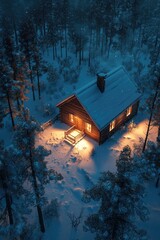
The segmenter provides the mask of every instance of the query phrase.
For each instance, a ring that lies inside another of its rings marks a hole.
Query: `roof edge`
[[[75,96],[80,104],[84,109],[90,118],[93,122],[97,128],[99,131],[100,129],[94,120],[90,115],[87,110],[80,101],[78,97],[78,96],[75,95]]]
[[[70,101],[73,97],[74,99],[75,95],[72,95],[68,97],[63,100],[57,104],[56,103],[56,107],[59,107],[64,104],[68,101]]]

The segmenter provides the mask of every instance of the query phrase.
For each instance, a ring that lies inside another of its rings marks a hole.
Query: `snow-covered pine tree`
[[[29,88],[30,84],[28,78],[28,65],[27,65],[25,57],[23,56],[21,52],[17,51],[14,55],[14,61],[13,76],[12,76],[16,83],[15,93],[15,97],[17,104],[17,108],[20,113],[23,108],[24,108],[24,101],[28,100],[27,99],[26,94]]]
[[[57,56],[57,45],[59,40],[63,40],[62,39],[60,36],[60,35],[57,22],[58,22],[58,17],[57,8],[56,3],[55,1],[52,5],[52,11],[50,15],[49,16],[47,23],[47,30],[46,35],[43,40],[47,48],[47,50],[50,45],[52,48],[52,52],[53,60],[55,60]],[[61,57],[62,55],[62,48],[60,47]]]
[[[37,0],[35,1],[33,6],[32,5],[30,10],[32,15],[30,16],[34,18],[34,21],[39,28],[41,35],[41,36],[45,36],[47,31],[47,23],[49,15],[52,14],[52,5],[54,1],[52,0]],[[34,12],[32,8],[32,6],[34,9]],[[55,24],[54,22],[53,24]]]
[[[20,45],[21,50],[23,53],[25,57],[27,62],[28,62],[29,72],[28,70],[31,83],[33,99],[35,102],[35,94],[34,79],[32,65],[33,56],[35,45],[37,40],[35,39],[37,38],[36,33],[34,27],[34,25],[31,19],[29,19],[29,17],[26,13],[26,16],[22,23],[21,24],[19,31]]]
[[[151,177],[158,176],[157,180],[156,181],[156,186],[157,188],[159,184],[160,172],[160,149],[159,144],[157,144],[153,142],[148,142],[147,147],[144,153],[143,159],[149,163],[148,166],[148,171],[153,173],[152,174],[153,176]]]
[[[58,22],[59,28],[61,32],[61,39],[63,39],[63,46],[65,49],[65,56],[67,59],[68,55],[68,37],[67,35],[70,16],[70,5],[69,0],[60,0],[58,3],[58,10],[57,8],[58,12]],[[62,56],[62,40],[61,42],[61,58]]]
[[[2,198],[3,200],[3,196],[5,199],[7,212],[8,212],[9,223],[12,225],[13,223],[13,215],[11,205],[11,197],[12,199],[10,191],[8,190],[8,186],[9,182],[7,181],[9,176],[8,169],[9,166],[6,166],[5,157],[6,159],[6,153],[4,147],[4,143],[2,142],[0,142],[0,153],[1,151],[0,158],[0,170],[1,184],[4,196],[3,195]]]
[[[20,51],[18,51],[14,45],[14,42],[12,38],[7,31],[6,31],[3,37],[4,55],[5,53],[6,61],[9,65],[12,71],[11,78],[14,80],[12,81],[17,81],[14,95],[17,102],[17,107],[19,111],[22,109],[24,100],[26,99],[25,95],[27,86],[29,85],[26,79],[27,79],[27,75],[28,69],[25,58]]]
[[[26,196],[29,194],[23,187],[23,181],[22,174],[20,174],[20,169],[18,164],[21,160],[22,155],[13,148],[13,146],[6,148],[1,140],[0,145],[0,184],[1,191],[0,202],[0,236],[8,240],[13,240],[17,239],[24,230],[26,222],[25,215],[29,213]]]
[[[150,55],[151,64],[155,65],[159,62],[160,52],[160,37],[159,30],[160,20],[159,15],[160,9],[160,5],[159,1],[157,1],[153,10],[151,13],[151,18],[146,30],[146,34],[148,50]]]
[[[19,23],[21,19],[21,18],[24,14],[25,11],[24,4],[23,2],[15,0],[11,0],[5,1],[6,0],[1,0],[1,14],[2,22],[1,20],[2,25],[2,29],[4,26],[8,32],[8,25],[10,29],[12,34],[9,34],[13,36],[13,39],[17,47],[18,45],[18,31]],[[5,26],[5,23],[8,22],[7,26]],[[27,2],[25,2],[25,5],[27,5]]]
[[[40,125],[31,117],[28,109],[24,109],[23,116],[21,116],[18,121],[16,131],[14,135],[14,147],[18,150],[22,152],[23,158],[22,160],[23,164],[22,169],[23,167],[26,182],[31,183],[33,191],[31,203],[32,207],[35,205],[37,209],[40,227],[41,231],[45,233],[45,228],[42,210],[42,208],[47,202],[47,198],[45,198],[45,185],[51,180],[61,180],[62,176],[52,169],[48,170],[46,164],[45,157],[49,155],[50,151],[41,146],[36,147],[35,142],[36,133],[41,130]]]
[[[35,200],[35,204],[37,208],[39,220],[40,228],[42,232],[45,232],[45,229],[43,217],[41,206],[41,204],[43,205],[41,201],[41,193],[43,196],[44,192],[40,191],[39,187],[41,186],[38,182],[36,171],[36,169],[42,166],[39,164],[39,159],[35,158],[36,151],[35,146],[35,133],[40,130],[40,126],[34,121],[30,118],[29,109],[25,109],[23,114],[25,115],[21,118],[20,118],[18,123],[17,126],[16,132],[14,136],[14,144],[17,148],[18,149],[22,151],[23,153],[24,166],[28,166],[28,171],[26,171],[26,177],[27,181],[31,182],[33,189],[34,194],[33,201],[34,202]],[[49,155],[49,152],[45,151],[42,150],[42,155],[43,157]],[[42,171],[41,176],[43,180],[44,169],[41,169]]]
[[[93,186],[90,190],[85,190],[83,201],[90,201],[92,200],[101,202],[98,210],[96,213],[92,214],[86,219],[84,229],[87,231],[95,232],[96,234],[95,240],[109,240],[113,239],[120,240],[128,240],[130,239],[135,240],[139,240],[146,239],[146,234],[143,230],[138,228],[135,223],[138,218],[143,221],[147,220],[148,215],[148,211],[144,204],[143,200],[144,196],[144,189],[139,180],[138,176],[134,170],[134,162],[132,157],[131,159],[131,150],[129,146],[126,146],[122,151],[119,158],[116,163],[117,167],[117,173],[104,172],[99,179],[97,184]]]
[[[6,116],[7,112],[7,105],[6,100],[4,96],[2,88],[0,86],[0,128],[3,127],[3,118]],[[2,50],[2,44],[0,44],[1,51],[0,52],[0,57],[2,58],[3,55]],[[0,68],[1,68],[3,64],[2,63],[0,60]],[[2,77],[0,74],[0,78]]]
[[[1,50],[0,53],[0,95],[1,99],[5,101],[6,103],[3,107],[5,106],[6,110],[4,111],[7,112],[7,108],[10,115],[13,128],[13,129],[15,128],[14,115],[16,114],[16,110],[14,106],[15,95],[18,85],[17,87],[17,82],[11,78],[12,74],[12,70],[6,60],[3,50]]]
[[[5,108],[5,103],[4,98],[3,100],[0,93],[0,128],[4,127],[3,126],[3,119],[5,116],[6,109]]]
[[[154,107],[153,116],[153,125],[158,126],[158,130],[157,141],[160,142],[160,63],[156,65],[154,73],[155,77],[155,90],[156,98]]]
[[[32,68],[34,72],[35,70],[35,74],[37,78],[38,94],[40,100],[41,98],[41,89],[40,78],[47,70],[46,64],[42,57],[39,47],[38,48],[37,43],[35,47],[34,46],[33,55],[33,66]]]
[[[49,84],[48,90],[54,92],[58,82],[59,77],[60,78],[59,74],[58,69],[57,69],[51,65],[48,66],[47,76],[47,80]]]
[[[146,134],[144,142],[143,150],[142,151],[144,152],[146,147],[149,133],[150,129],[150,127],[153,125],[151,124],[158,125],[158,128],[160,128],[160,117],[159,119],[160,113],[159,114],[160,106],[160,64],[155,64],[157,65],[152,65],[150,71],[151,76],[150,77],[150,88],[152,89],[151,93],[147,99],[147,110],[148,110],[150,115],[149,118]]]

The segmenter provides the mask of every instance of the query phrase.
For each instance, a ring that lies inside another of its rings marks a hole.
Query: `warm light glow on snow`
[[[56,121],[54,125],[49,127],[39,134],[37,140],[37,144],[41,144],[43,145],[52,152],[52,157],[48,160],[48,164],[52,166],[54,161],[58,163],[58,168],[61,172],[62,165],[64,168],[65,164],[70,166],[74,166],[76,165],[81,167],[90,172],[100,172],[105,170],[103,169],[112,170],[115,165],[115,161],[119,155],[120,151],[122,150],[124,146],[129,145],[133,149],[134,144],[138,144],[140,137],[144,139],[146,134],[148,121],[146,119],[136,124],[135,128],[127,128],[128,124],[126,124],[125,128],[116,132],[113,136],[106,141],[106,142],[99,146],[95,141],[90,138],[86,136],[82,139],[74,146],[64,141],[64,133],[68,128],[68,126]],[[149,136],[149,140],[156,141],[157,133],[157,128],[152,126]]]
[[[93,144],[92,146],[91,142],[90,142],[85,139],[80,140],[76,145],[76,148],[79,150],[83,150],[87,149],[87,151],[91,151],[92,147],[93,149]]]
[[[125,132],[119,140],[119,143],[117,147],[116,145],[116,150],[122,150],[123,147],[127,145],[130,145],[131,149],[133,146],[133,144],[137,144],[139,143],[139,139],[142,138],[144,139],[146,134],[148,121],[147,119],[146,119],[137,124],[135,128],[134,128],[130,131]],[[151,127],[149,136],[148,140],[152,141],[156,141],[157,133],[157,127]]]
[[[52,152],[55,152],[54,156],[60,159],[64,158],[70,154],[77,155],[79,155],[82,161],[86,162],[86,159],[90,159],[92,152],[94,148],[94,141],[86,136],[87,137],[82,138],[79,142],[75,144],[75,146],[72,145],[64,141],[64,133],[66,130],[66,125],[58,122],[54,124],[55,125],[47,128],[42,132],[39,135],[37,143],[39,142],[40,143],[44,145],[46,145],[47,148],[51,149]],[[75,137],[79,132],[79,130],[75,130],[72,132]],[[61,160],[62,162],[64,161],[62,160]]]

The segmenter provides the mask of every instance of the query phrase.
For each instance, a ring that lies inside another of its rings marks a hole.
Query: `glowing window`
[[[73,114],[69,114],[69,118],[70,122],[74,123],[72,122],[74,122],[74,115]]]
[[[87,123],[85,123],[85,129],[89,132],[91,132],[91,124]]]
[[[132,106],[131,106],[127,109],[126,116],[129,116],[131,114],[132,110]]]
[[[110,131],[112,131],[115,127],[115,120],[114,120],[110,123],[109,130]]]

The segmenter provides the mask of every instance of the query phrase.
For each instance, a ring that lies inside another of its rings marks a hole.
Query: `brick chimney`
[[[106,74],[102,73],[98,73],[97,76],[97,86],[102,93],[105,91],[105,82]]]

